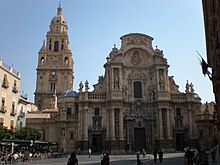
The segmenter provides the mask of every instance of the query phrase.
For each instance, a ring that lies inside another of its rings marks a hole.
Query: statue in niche
[[[164,88],[164,81],[163,72],[161,70],[159,77],[159,85],[161,90],[165,89]]]
[[[127,96],[127,86],[125,85],[123,85],[122,90],[123,99],[125,100]]]
[[[61,136],[65,136],[65,128],[62,128],[61,131]]]
[[[114,89],[119,89],[119,74],[118,71],[119,73],[118,69],[115,69],[114,72]]]
[[[138,101],[136,103],[136,114],[140,115],[141,113],[141,103],[142,102]]]
[[[149,95],[150,97],[150,101],[154,101],[155,99],[155,94],[153,90]]]

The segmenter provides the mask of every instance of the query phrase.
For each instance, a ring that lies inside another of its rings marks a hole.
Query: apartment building
[[[16,126],[17,116],[17,112],[20,94],[20,73],[18,72],[8,65],[1,59],[0,60],[0,106],[0,124],[4,127],[10,129],[14,129]]]

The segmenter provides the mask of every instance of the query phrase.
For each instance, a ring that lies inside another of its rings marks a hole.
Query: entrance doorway
[[[146,146],[145,135],[145,128],[134,128],[134,149],[137,150],[142,151],[143,148],[144,150]]]
[[[101,135],[93,135],[92,138],[92,150],[93,152],[97,152],[101,153],[102,151],[102,139]]]
[[[176,147],[177,151],[183,151],[185,146],[185,139],[184,141],[185,138],[184,133],[180,133],[176,134]]]

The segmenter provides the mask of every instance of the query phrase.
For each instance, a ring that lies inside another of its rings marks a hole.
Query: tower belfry
[[[54,105],[50,104],[52,99],[53,101],[55,90],[58,97],[63,91],[68,90],[73,88],[73,67],[74,63],[71,52],[69,43],[67,22],[65,18],[62,14],[62,10],[61,3],[57,9],[57,15],[52,18],[50,25],[50,29],[47,33],[46,38],[46,42],[44,42],[42,47],[39,51],[38,55],[37,76],[36,88],[35,95],[35,104],[38,106],[39,110],[50,109],[54,109]]]

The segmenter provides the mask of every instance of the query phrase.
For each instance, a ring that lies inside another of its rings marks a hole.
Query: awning
[[[58,145],[58,142],[48,142],[48,146],[51,146]]]

